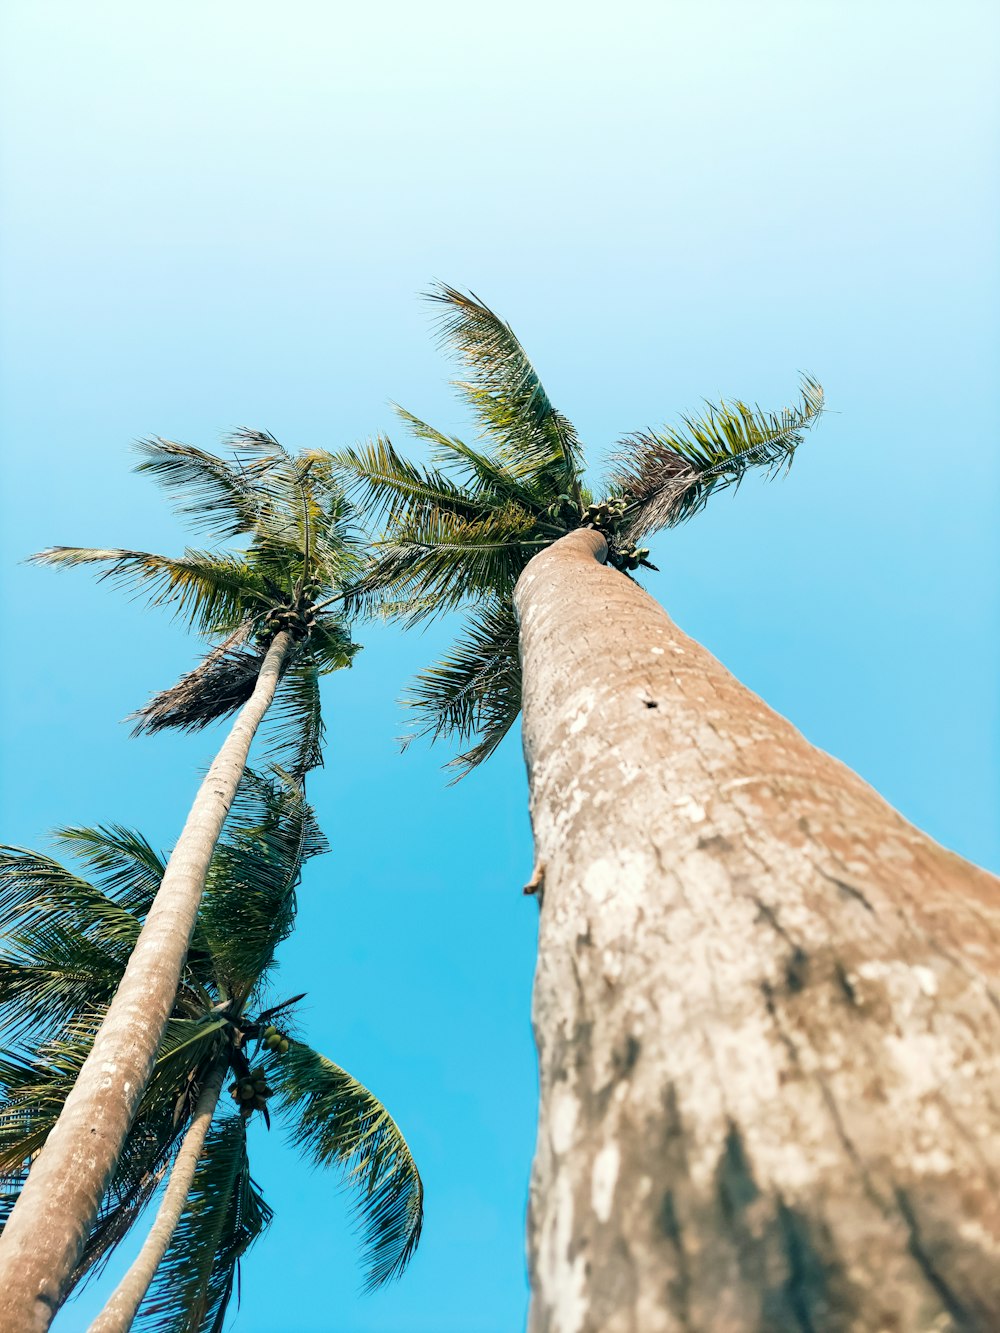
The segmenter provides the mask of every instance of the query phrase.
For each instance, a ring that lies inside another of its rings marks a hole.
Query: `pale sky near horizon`
[[[56,543],[178,550],[188,538],[152,485],[130,474],[129,441],[152,432],[210,447],[241,423],[271,429],[288,447],[341,446],[393,426],[390,399],[449,431],[467,430],[420,294],[435,278],[472,288],[510,321],[598,468],[621,436],[732,394],[775,408],[795,397],[800,369],[824,381],[830,410],[782,481],[722,497],[689,527],[658,539],[648,586],[680,623],[812,740],[851,765],[915,822],[968,858],[1000,870],[1000,776],[997,397],[1000,342],[1000,109],[996,84],[1000,13],[989,3],[775,3],[460,4],[176,3],[169,7],[10,0],[0,24],[2,583],[4,599],[2,841],[39,847],[57,825],[117,820],[171,844],[216,737],[130,738],[121,718],[190,664],[198,647],[181,629],[87,577],[21,565],[28,552]],[[537,909],[520,894],[533,858],[517,736],[485,768],[453,789],[439,768],[449,753],[395,745],[405,725],[394,699],[449,638],[448,624],[418,635],[362,624],[356,667],[327,681],[328,762],[310,790],[334,851],[306,872],[298,935],[283,948],[280,987],[305,992],[304,1035],[380,1094],[407,1134],[427,1181],[426,1236],[410,1272],[389,1291],[363,1298],[344,1202],[329,1178],[302,1166],[276,1132],[253,1129],[254,1169],[277,1216],[244,1268],[239,1333],[510,1333],[524,1325],[523,1218],[535,1126],[536,1075],[529,1016]],[[89,1287],[56,1321],[58,1333],[85,1329],[108,1286]]]

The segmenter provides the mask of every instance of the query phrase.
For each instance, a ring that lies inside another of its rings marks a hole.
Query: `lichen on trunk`
[[[540,1125],[529,1212],[533,1333],[721,1333],[972,1330],[1000,1329],[1000,881],[943,849],[908,823],[854,773],[809,743],[673,624],[659,605],[627,578],[604,566],[604,538],[579,530],[533,559],[519,581],[525,748],[538,862],[544,869],[534,1015],[541,1070]]]

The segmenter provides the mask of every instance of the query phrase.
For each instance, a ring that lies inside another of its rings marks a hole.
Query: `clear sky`
[[[390,398],[449,431],[465,429],[420,291],[436,278],[472,288],[513,324],[556,401],[600,461],[624,432],[659,424],[722,394],[782,406],[805,369],[825,382],[831,413],[805,443],[787,480],[720,498],[688,528],[657,539],[650,587],[678,621],[818,744],[844,759],[930,834],[978,862],[1000,869],[997,371],[1000,346],[999,10],[988,2],[896,0],[450,4],[87,3],[8,0],[1,30],[3,249],[0,265],[3,597],[3,840],[38,847],[56,824],[121,821],[167,846],[175,837],[216,736],[130,740],[120,718],[192,663],[197,645],[175,626],[86,577],[21,566],[25,554],[55,542],[179,551],[186,537],[151,484],[130,474],[129,441],[151,432],[210,447],[237,424],[270,428],[288,447],[342,446],[391,425]],[[361,625],[364,653],[326,686],[329,761],[311,789],[334,852],[305,876],[298,934],[282,951],[281,986],[306,992],[304,1034],[383,1097],[407,1134],[427,1181],[426,1237],[411,1271],[394,1289],[362,1299],[344,1204],[329,1178],[304,1168],[274,1133],[252,1130],[254,1169],[277,1213],[271,1232],[244,1266],[240,1333],[509,1333],[523,1326],[526,1293],[522,1233],[537,1091],[529,1011],[537,909],[519,893],[533,861],[518,737],[458,788],[446,788],[441,753],[395,746],[404,724],[394,703],[409,675],[447,641],[448,625],[418,635]],[[94,1286],[58,1319],[60,1333],[84,1328],[106,1288]]]

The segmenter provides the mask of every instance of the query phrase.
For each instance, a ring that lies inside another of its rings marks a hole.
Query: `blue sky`
[[[989,3],[776,3],[459,4],[177,3],[168,7],[11,0],[1,25],[3,251],[0,264],[1,573],[7,631],[2,673],[3,840],[39,847],[56,824],[120,820],[167,846],[176,835],[215,737],[129,739],[121,718],[191,663],[197,647],[179,628],[87,579],[19,565],[25,554],[54,542],[179,550],[186,536],[151,485],[130,474],[129,441],[151,432],[211,447],[237,424],[270,428],[288,447],[340,446],[392,427],[391,398],[449,431],[466,429],[419,293],[435,278],[470,287],[509,319],[598,462],[625,432],[661,423],[722,394],[780,407],[805,369],[824,381],[831,410],[780,485],[749,484],[657,544],[651,589],[679,622],[819,745],[845,760],[931,835],[976,861],[1000,869],[997,373],[1000,319],[997,57],[1000,15]],[[519,740],[513,736],[486,769],[447,789],[439,753],[394,744],[404,724],[394,702],[409,676],[447,642],[447,624],[420,635],[361,625],[358,664],[326,684],[329,762],[311,789],[334,852],[306,873],[298,934],[282,951],[282,985],[308,992],[302,1026],[312,1042],[382,1096],[408,1135],[427,1179],[427,1235],[410,1273],[394,1289],[362,1299],[344,1202],[329,1179],[300,1165],[277,1135],[254,1130],[254,1168],[278,1214],[271,1233],[247,1262],[236,1329],[353,1333],[506,1333],[522,1325],[526,1300],[522,1232],[537,1092],[529,1010],[537,909],[519,893],[532,863]],[[61,1333],[84,1328],[104,1289],[95,1287],[59,1317]]]

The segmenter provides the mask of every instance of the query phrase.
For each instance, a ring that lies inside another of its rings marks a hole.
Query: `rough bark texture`
[[[604,540],[581,530],[533,559],[517,587],[524,673],[524,733],[542,897],[534,1014],[541,1069],[540,1127],[529,1214],[533,1333],[784,1333],[908,1333],[1000,1329],[1000,881],[947,851],[913,827],[851,771],[810,744],[676,627],[650,596],[604,564]]]
[[[90,1326],[89,1333],[127,1333],[172,1238],[184,1209],[209,1127],[216,1109],[227,1067],[226,1061],[221,1056],[212,1068],[199,1095],[191,1121],[170,1171],[167,1185],[154,1221],[138,1255],[98,1316]]]
[[[0,1329],[5,1333],[39,1333],[47,1328],[61,1302],[108,1183],[152,1068],[175,995],[198,909],[208,867],[245,766],[251,741],[274,695],[291,639],[284,631],[275,637],[263,662],[255,691],[241,710],[199,790],[114,999],[74,1087],[28,1178],[0,1238]]]

